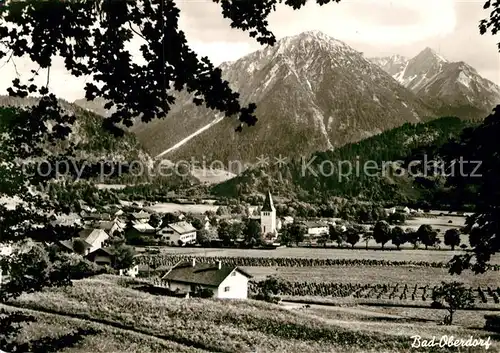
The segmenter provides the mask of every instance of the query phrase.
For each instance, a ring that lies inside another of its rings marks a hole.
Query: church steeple
[[[265,235],[270,233],[276,235],[277,232],[276,227],[276,210],[273,203],[272,197],[270,191],[268,191],[263,205],[261,209],[261,235]]]
[[[275,211],[275,209],[270,191],[267,192],[266,198],[262,207],[261,211],[271,212]]]

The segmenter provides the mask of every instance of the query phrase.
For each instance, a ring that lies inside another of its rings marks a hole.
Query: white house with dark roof
[[[189,223],[185,221],[180,222],[172,223],[161,229],[159,233],[163,240],[173,245],[179,245],[181,241],[183,244],[192,243],[196,243],[196,229]]]
[[[162,277],[162,281],[170,290],[188,294],[198,286],[212,290],[214,298],[237,299],[248,299],[248,281],[252,276],[238,267],[223,264],[219,261],[216,263],[203,263],[197,262],[194,258],[190,261],[179,263],[173,267]]]
[[[328,234],[329,232],[329,226],[327,223],[318,221],[302,221],[301,224],[303,224],[307,229],[307,235],[310,236],[319,236],[323,234]]]

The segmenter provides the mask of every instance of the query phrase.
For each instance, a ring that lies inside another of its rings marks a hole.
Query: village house
[[[322,235],[323,234],[327,234],[329,233],[329,229],[328,224],[322,222],[316,221],[302,221],[301,224],[303,224],[307,229],[307,236],[312,237],[317,237]]]
[[[135,223],[137,224],[133,224],[130,228],[126,229],[125,234],[126,232],[125,236],[127,239],[138,238],[144,235],[150,235],[148,236],[155,235],[157,230],[157,229],[153,227],[147,223]]]
[[[162,239],[171,245],[183,245],[196,242],[196,229],[189,223],[185,221],[180,221],[182,222],[172,223],[161,229],[159,233]]]
[[[206,215],[200,214],[202,215],[192,215],[191,217],[200,221],[203,227],[202,229],[209,230],[210,230],[211,226],[209,217]]]
[[[407,207],[399,206],[395,208],[395,212],[399,213],[410,214],[410,209]]]
[[[137,264],[126,270],[120,269],[119,271],[119,275],[122,276],[126,276],[134,278],[139,274],[139,265]]]
[[[108,249],[106,248],[100,248],[98,249],[93,251],[89,253],[85,256],[88,260],[93,262],[99,265],[103,266],[107,265],[108,266],[112,266],[114,261],[114,256],[112,252]]]
[[[83,212],[82,215],[83,220],[87,222],[94,221],[110,221],[112,220],[112,216],[108,213],[89,213]]]
[[[116,219],[112,221],[103,221],[96,224],[97,228],[104,230],[109,236],[113,236],[116,231],[120,232],[124,231],[125,225]]]
[[[96,209],[94,208],[89,206],[86,202],[82,200],[78,200],[77,203],[78,201],[79,206],[83,213],[84,212],[89,213],[96,212]]]
[[[71,213],[73,214],[63,215],[54,215],[55,219],[49,223],[53,226],[81,226],[83,225],[83,221],[80,215],[79,215],[75,213]]]
[[[188,297],[190,292],[194,291],[196,287],[210,289],[213,293],[213,298],[238,299],[247,299],[248,295],[248,281],[252,276],[236,266],[231,266],[223,264],[219,261],[215,264],[203,263],[198,262],[193,258],[191,261],[179,263],[172,268],[162,277],[162,281],[170,290],[185,293]]]
[[[131,219],[132,221],[136,221],[142,223],[146,223],[148,222],[150,218],[150,214],[146,212],[142,211],[138,212],[131,213]]]
[[[83,248],[83,255],[87,255],[89,253],[92,246],[84,240],[79,238],[75,238],[70,240],[65,240],[57,242],[55,245],[59,250],[64,252],[71,253],[75,252],[74,247],[74,242],[76,239],[81,240]]]
[[[282,225],[285,226],[289,224],[292,224],[294,222],[294,218],[290,216],[285,216],[283,217],[282,218]]]
[[[84,240],[84,241],[90,245],[89,252],[89,253],[103,247],[104,242],[109,239],[109,236],[104,230],[100,229],[84,229],[79,233],[79,237]]]

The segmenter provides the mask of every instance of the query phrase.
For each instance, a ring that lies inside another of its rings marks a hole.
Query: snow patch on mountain
[[[479,111],[490,112],[493,107],[500,102],[500,87],[480,76],[476,70],[464,62],[451,62],[430,48],[425,48],[422,52],[405,62],[395,60],[394,56],[383,58],[375,58],[369,59],[393,77],[396,81],[416,94],[430,105],[435,107],[444,114],[450,112],[455,115],[463,114],[463,118],[475,118]],[[468,107],[463,112],[457,111],[454,107],[461,109],[461,107]]]
[[[466,75],[464,72],[460,72],[458,76],[457,81],[465,86],[465,87],[470,88],[471,78],[467,76]]]

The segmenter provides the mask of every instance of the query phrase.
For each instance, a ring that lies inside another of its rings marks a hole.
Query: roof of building
[[[133,218],[138,219],[148,219],[150,218],[150,214],[146,212],[142,211],[138,212],[136,212],[131,214]]]
[[[302,221],[301,223],[307,227],[308,228],[315,228],[326,227],[327,225],[327,224],[322,222],[316,221]]]
[[[103,222],[99,222],[98,227],[99,228],[105,231],[110,231],[113,227],[115,224],[119,227],[123,227],[122,226],[119,221],[101,221]]]
[[[189,223],[185,221],[180,221],[182,222],[172,223],[167,226],[169,227],[179,234],[184,234],[194,232],[196,231],[196,228],[194,227]]]
[[[174,267],[162,278],[166,280],[185,283],[205,285],[217,287],[235,270],[249,278],[253,277],[252,276],[238,267],[226,265],[222,264],[220,270],[217,263],[195,263],[194,267],[192,266],[192,262],[181,262]]]
[[[62,240],[64,241],[59,241],[59,244],[64,247],[72,251],[74,251],[73,244],[73,240]],[[92,245],[87,242],[83,239],[81,239],[85,249],[88,249],[92,247]],[[78,239],[77,237],[76,239]]]
[[[147,223],[136,223],[131,227],[138,231],[144,233],[151,233],[156,231],[156,229],[149,224]]]
[[[270,191],[267,192],[266,198],[263,205],[261,209],[261,211],[272,212],[270,211],[275,211],[275,209]]]
[[[90,219],[103,220],[109,220],[111,219],[111,215],[108,213],[92,213],[84,215],[84,218]]]
[[[83,230],[79,232],[79,237],[86,241],[87,243],[92,244],[98,239],[98,237],[104,234],[108,237],[109,237],[107,233],[104,230],[100,229],[95,229],[89,228],[87,229],[83,229]]]
[[[88,257],[92,257],[92,255],[102,254],[105,255],[112,256],[114,255],[110,248],[100,248],[93,251],[86,255]]]
[[[109,236],[104,230],[100,229],[94,229],[90,234],[90,235],[84,240],[90,244],[93,244],[101,235],[105,235],[107,239]]]

